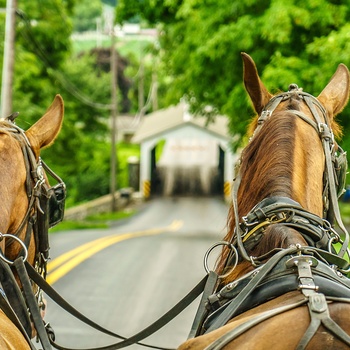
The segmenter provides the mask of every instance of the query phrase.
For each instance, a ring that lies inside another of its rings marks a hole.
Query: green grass
[[[104,229],[109,227],[111,223],[127,218],[135,214],[135,211],[131,210],[125,210],[123,211],[104,213],[93,215],[87,217],[83,220],[78,220],[74,221],[70,220],[65,220],[56,226],[50,229],[50,233],[58,232],[60,231],[90,229],[95,229],[99,228]]]
[[[342,219],[344,224],[346,225],[350,225],[350,203],[339,202],[339,206],[341,214]]]

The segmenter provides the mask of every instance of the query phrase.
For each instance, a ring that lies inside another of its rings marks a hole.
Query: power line
[[[17,10],[16,13],[22,20],[25,24],[26,30],[20,32],[26,41],[31,43],[38,57],[46,67],[48,73],[57,79],[63,88],[80,101],[84,104],[96,109],[103,110],[113,110],[113,104],[103,104],[93,101],[87,96],[60,71],[51,67],[53,66],[45,50],[40,43],[36,40],[35,36],[32,31],[30,20],[26,14],[22,10]],[[152,82],[149,91],[147,99],[145,104],[138,113],[136,113],[132,122],[132,125],[137,125],[141,119],[145,114],[150,107],[152,101],[155,97],[155,90],[156,88],[154,82]],[[139,74],[140,68],[133,78],[136,78]]]
[[[97,103],[88,98],[84,93],[80,90],[61,72],[53,68],[49,58],[46,52],[40,44],[36,39],[32,31],[30,21],[25,13],[21,10],[17,10],[16,12],[18,16],[22,19],[26,26],[26,30],[21,32],[25,40],[31,43],[38,57],[43,63],[47,69],[49,74],[53,75],[67,91],[83,103],[89,106],[97,109],[108,110],[112,109],[112,104],[105,104]]]

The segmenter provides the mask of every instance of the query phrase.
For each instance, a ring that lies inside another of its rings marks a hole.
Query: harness
[[[45,338],[46,331],[40,315],[40,309],[44,307],[41,288],[37,288],[34,296],[31,282],[26,277],[22,267],[27,258],[28,250],[32,235],[34,236],[36,254],[34,260],[35,271],[45,280],[47,262],[49,258],[49,250],[48,229],[63,220],[66,191],[64,182],[45,164],[41,158],[37,160],[31,147],[30,143],[23,130],[14,124],[11,115],[0,129],[0,131],[8,134],[18,141],[22,151],[26,170],[26,179],[25,184],[28,200],[28,208],[17,230],[12,233],[0,234],[0,240],[5,238],[7,248],[15,241],[22,247],[17,258],[13,261],[9,260],[0,250],[0,279],[1,285],[0,292],[0,307],[5,313],[20,330],[32,348],[35,349],[30,341],[32,331],[31,322],[34,322],[40,338]],[[9,265],[15,269],[22,285],[22,290],[20,290]],[[54,187],[49,187],[46,177],[48,173],[57,183]],[[19,237],[25,229],[25,234],[23,242]],[[49,342],[44,340],[46,345],[45,349],[50,349]]]
[[[269,118],[280,103],[293,97],[293,96],[303,100],[309,108],[315,120],[311,120],[308,116],[297,110],[289,110],[289,112],[300,118],[313,127],[318,134],[321,140],[325,157],[324,188],[323,192],[324,206],[324,215],[323,222],[314,215],[303,210],[298,203],[291,204],[291,209],[294,209],[296,205],[300,207],[299,212],[304,212],[307,217],[305,221],[309,221],[309,217],[313,215],[313,220],[319,221],[320,225],[318,224],[309,226],[311,237],[301,232],[306,240],[310,243],[314,242],[314,235],[319,237],[316,242],[328,251],[333,243],[341,242],[341,247],[337,255],[343,258],[347,251],[350,238],[341,218],[338,203],[338,198],[344,190],[345,180],[345,176],[347,169],[346,153],[340,147],[335,144],[334,137],[329,122],[326,110],[316,98],[298,88],[296,84],[291,84],[288,92],[282,93],[272,98],[266,106],[258,120],[258,125],[253,136],[260,130],[264,122]],[[246,232],[247,226],[250,228],[252,224],[248,219],[254,212],[260,224],[266,210],[268,211],[269,199],[265,199],[254,208],[252,210],[250,214],[240,220],[239,216],[237,200],[237,194],[241,179],[239,174],[235,179],[232,194],[232,200],[235,216],[236,228],[232,243],[236,246],[241,256],[247,261],[251,261],[246,248],[250,245],[249,230]],[[341,239],[340,235],[332,228],[335,222],[344,236],[344,240]],[[324,234],[320,234],[319,227],[325,228]],[[284,219],[279,222],[288,223],[288,216]],[[257,245],[256,233],[253,237]],[[254,209],[259,209],[261,214],[260,217],[257,210]],[[318,110],[321,110],[322,118],[319,114]],[[280,202],[286,202],[285,197]],[[248,235],[248,239],[243,237]]]
[[[2,128],[4,131],[11,134],[18,142],[21,147],[24,159],[26,170],[26,189],[29,202],[26,213],[17,229],[12,235],[19,236],[26,225],[27,227],[24,242],[28,249],[32,232],[34,233],[36,246],[36,264],[46,277],[46,264],[49,257],[49,252],[48,229],[54,226],[63,220],[66,194],[66,188],[64,183],[60,177],[51,170],[41,158],[36,159],[28,139],[22,129],[12,123],[7,127]],[[54,187],[49,187],[45,178],[47,172],[57,183]],[[7,240],[6,245],[9,246],[13,240]]]
[[[270,100],[259,117],[257,127],[252,138],[258,133],[267,119],[271,117],[274,111],[281,102],[295,97],[304,101],[310,110],[315,120],[311,120],[306,114],[297,110],[287,110],[312,126],[320,137],[325,157],[325,167],[323,183],[324,214],[322,218],[304,209],[300,204],[289,198],[283,197],[268,197],[253,207],[246,216],[239,217],[237,195],[241,180],[240,174],[235,178],[232,194],[232,202],[236,224],[234,234],[230,242],[219,242],[209,249],[205,257],[205,267],[209,273],[206,261],[210,252],[218,245],[225,245],[231,250],[225,265],[235,268],[241,258],[248,261],[256,268],[248,274],[228,284],[217,291],[219,277],[212,272],[212,281],[200,303],[189,338],[210,332],[223,326],[231,319],[246,311],[291,291],[301,290],[301,298],[295,303],[264,312],[233,329],[209,345],[206,350],[219,350],[252,327],[274,316],[291,309],[304,305],[308,305],[311,322],[309,327],[300,341],[297,350],[303,350],[315,334],[321,324],[331,333],[350,347],[350,337],[330,317],[327,302],[332,301],[350,302],[350,281],[345,275],[350,272],[349,263],[343,258],[348,252],[349,235],[341,219],[338,203],[338,199],[344,189],[347,166],[346,153],[335,142],[326,111],[316,98],[291,84],[288,92],[277,95]],[[275,249],[260,257],[252,257],[247,253],[259,244],[267,227],[277,223],[297,230],[307,242],[308,247],[295,246],[285,249]],[[338,254],[332,245],[341,243]],[[334,228],[335,222],[339,227],[341,235]]]

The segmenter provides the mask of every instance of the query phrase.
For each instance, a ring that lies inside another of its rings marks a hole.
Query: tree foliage
[[[13,86],[13,110],[21,112],[15,122],[25,130],[31,125],[44,113],[57,93],[61,94],[65,102],[65,117],[62,129],[58,138],[53,146],[43,151],[42,157],[66,182],[69,195],[68,204],[86,200],[108,193],[110,173],[110,152],[108,120],[110,115],[111,81],[109,65],[109,55],[103,65],[101,58],[105,52],[97,50],[93,52],[73,53],[71,43],[71,36],[73,29],[74,9],[79,9],[80,2],[75,0],[17,0],[15,59],[15,68]],[[118,72],[118,81],[123,89],[123,94],[127,96],[127,80],[123,74],[126,64],[125,60],[119,59]],[[0,21],[0,31],[4,33],[4,21]],[[6,0],[0,0],[0,7],[6,7]],[[0,40],[1,59],[3,55],[3,45]],[[127,101],[120,104],[127,109]],[[5,15],[0,13],[1,19],[5,20]],[[121,182],[120,186],[128,185]],[[102,1],[96,1],[100,6]]]
[[[286,91],[290,83],[296,83],[312,94],[318,95],[335,71],[338,64],[342,62],[350,66],[349,45],[349,29],[350,9],[348,0],[290,0],[285,2],[278,0],[261,1],[245,0],[228,1],[224,0],[170,0],[166,1],[148,0],[120,0],[116,9],[118,21],[122,22],[137,15],[150,23],[157,25],[160,30],[160,50],[162,75],[168,77],[167,93],[166,98],[169,103],[175,103],[184,95],[195,110],[202,110],[208,105],[213,106],[217,111],[230,117],[232,133],[244,133],[248,121],[246,116],[251,116],[253,112],[242,84],[242,66],[240,52],[245,51],[254,58],[263,81],[274,93],[278,90]],[[350,109],[347,108],[341,119],[346,131],[350,131],[350,123],[343,117]]]
[[[81,0],[76,3],[74,10],[74,14],[73,25],[74,31],[79,32],[87,31],[96,30],[96,18],[100,18],[102,11],[102,2],[99,0]]]

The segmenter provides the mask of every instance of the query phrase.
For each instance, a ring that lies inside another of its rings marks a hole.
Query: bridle
[[[344,176],[347,166],[345,152],[338,146],[336,146],[326,110],[316,98],[298,88],[296,84],[291,84],[288,92],[281,93],[273,97],[265,107],[258,119],[257,127],[252,137],[259,132],[262,126],[267,119],[273,117],[273,113],[279,104],[283,101],[289,100],[293,97],[297,97],[305,102],[309,109],[315,120],[310,119],[307,115],[300,111],[292,109],[288,111],[312,126],[319,136],[321,140],[325,158],[324,185],[323,195],[324,201],[324,218],[320,218],[313,214],[306,211],[296,202],[292,203],[288,200],[282,199],[281,205],[264,200],[255,206],[248,215],[240,219],[237,199],[237,195],[241,180],[239,173],[234,182],[232,196],[232,200],[236,224],[235,229],[235,233],[230,243],[230,247],[237,247],[241,257],[246,260],[254,263],[254,259],[259,260],[248,255],[246,247],[250,245],[253,237],[256,245],[258,243],[256,237],[265,227],[256,228],[263,220],[268,219],[268,224],[279,222],[287,225],[292,226],[290,214],[287,207],[291,208],[293,213],[297,212],[298,215],[310,223],[309,230],[314,231],[314,235],[311,234],[311,242],[314,236],[320,237],[317,241],[323,242],[321,248],[327,249],[331,253],[335,253],[331,245],[341,241],[341,247],[337,255],[341,258],[348,253],[349,235],[342,221],[339,210],[338,201],[338,194],[341,193],[344,186]],[[333,223],[335,220],[344,236],[344,240],[341,239],[339,234],[333,229]],[[303,236],[310,242],[310,233]],[[254,235],[250,234],[251,230],[255,230]],[[233,248],[233,255],[238,254]],[[286,210],[279,210],[281,206]],[[343,168],[339,172],[339,167]],[[338,178],[337,173],[340,174]]]
[[[39,311],[45,307],[41,288],[37,285],[33,291],[34,286],[29,280],[24,264],[30,264],[27,262],[29,245],[34,234],[35,253],[33,267],[36,274],[45,280],[47,271],[47,262],[49,258],[49,248],[48,229],[63,219],[66,190],[64,182],[44,163],[40,157],[37,159],[28,138],[23,130],[13,123],[13,119],[9,117],[3,121],[0,131],[9,135],[17,141],[22,151],[26,171],[25,186],[28,199],[28,206],[24,216],[15,232],[0,233],[0,239],[6,239],[5,246],[5,254],[0,250],[0,280],[2,289],[6,298],[1,293],[0,302],[0,307],[19,329],[27,340],[29,345],[33,347],[29,339],[32,332],[32,321],[40,338],[44,338],[46,331]],[[17,257],[12,260],[5,256],[7,248],[15,242],[21,246]],[[50,175],[57,183],[53,188],[49,186],[46,174]],[[13,275],[14,270],[21,284],[21,291]],[[20,237],[25,229],[24,238]]]
[[[49,257],[49,250],[48,229],[63,220],[64,212],[64,205],[66,194],[66,188],[64,183],[60,177],[51,170],[41,158],[37,160],[34,153],[31,145],[24,131],[10,121],[8,126],[4,126],[0,128],[0,132],[3,131],[9,134],[18,141],[22,151],[26,170],[26,179],[25,184],[28,200],[28,206],[25,214],[21,222],[16,231],[11,233],[14,236],[19,237],[26,226],[25,237],[23,242],[28,250],[32,234],[34,234],[34,239],[36,247],[36,251],[34,264],[38,272],[45,278],[47,272],[46,268]],[[57,183],[54,187],[49,187],[46,177],[47,172]],[[10,239],[5,242],[7,247],[12,243]]]

